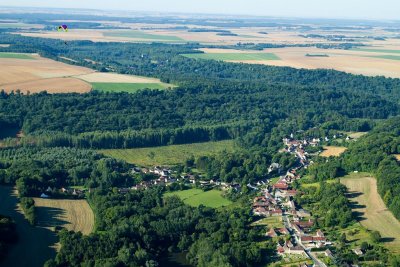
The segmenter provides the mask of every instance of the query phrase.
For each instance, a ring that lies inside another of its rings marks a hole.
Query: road
[[[285,227],[290,230],[291,235],[295,240],[297,244],[301,246],[305,251],[305,252],[310,259],[312,259],[313,263],[314,266],[319,267],[327,267],[326,265],[311,253],[311,249],[307,248],[303,245],[300,242],[300,241],[295,233],[294,235],[294,231],[290,226],[289,218],[285,215],[283,215],[283,219]]]

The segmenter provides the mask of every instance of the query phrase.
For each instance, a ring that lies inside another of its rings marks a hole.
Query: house
[[[266,236],[273,238],[278,236],[278,235],[274,229],[275,228],[270,228],[270,229],[266,234]]]
[[[319,237],[325,237],[324,233],[319,229],[316,231],[316,235]]]
[[[131,190],[128,188],[119,188],[118,191],[120,194],[126,194]]]
[[[299,209],[297,212],[297,216],[301,218],[310,217],[311,217],[311,216],[310,212],[307,211],[303,209]]]
[[[288,190],[283,194],[287,197],[292,197],[296,196],[297,192],[296,190]]]
[[[49,198],[50,196],[44,193],[43,193],[39,196],[42,198]]]
[[[277,184],[273,185],[273,189],[287,190],[288,189],[288,185],[285,183],[275,183]]]
[[[291,248],[288,248],[285,252],[289,254],[305,255],[306,255],[306,254],[303,248],[299,246],[295,246]]]
[[[356,255],[360,256],[364,254],[362,250],[359,248],[354,249],[352,250]]]
[[[285,253],[285,249],[278,243],[277,248],[277,252],[280,256],[281,255]]]
[[[325,256],[333,259],[333,254],[330,249],[328,249],[324,251]]]
[[[293,248],[294,247],[293,243],[289,240],[287,242],[286,240],[285,246],[287,246],[289,248]]]
[[[277,216],[281,216],[283,215],[283,211],[280,209],[276,209],[278,210],[273,210],[269,211],[269,215],[273,217]]]
[[[277,230],[280,234],[285,235],[291,234],[289,232],[289,230],[285,227],[281,228],[278,228]]]
[[[278,170],[279,173],[279,170],[281,167],[279,163],[273,163],[269,166],[268,171],[268,173],[270,173],[276,170]]]

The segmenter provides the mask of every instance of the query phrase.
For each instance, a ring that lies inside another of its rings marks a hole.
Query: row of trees
[[[128,186],[133,185],[134,181],[128,172],[130,168],[129,164],[99,155],[93,151],[64,148],[48,148],[25,147],[21,148],[0,149],[0,183],[4,184],[17,185],[18,190],[20,197],[31,196],[38,196],[45,191],[49,187],[59,189],[63,187],[76,186],[85,186],[89,188],[101,187],[108,188],[115,186]]]

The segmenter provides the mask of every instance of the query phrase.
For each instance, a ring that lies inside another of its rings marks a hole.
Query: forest
[[[94,193],[89,197],[96,213],[96,222],[97,232],[89,236],[83,236],[77,233],[63,231],[60,235],[62,247],[55,260],[48,261],[46,266],[157,266],[161,258],[168,252],[182,252],[187,251],[187,257],[193,266],[253,266],[265,261],[263,253],[265,252],[257,242],[259,235],[259,230],[248,226],[251,219],[250,208],[240,208],[232,210],[216,210],[202,206],[195,208],[189,207],[176,197],[162,198],[162,188],[156,188],[145,191],[133,191],[127,195]]]

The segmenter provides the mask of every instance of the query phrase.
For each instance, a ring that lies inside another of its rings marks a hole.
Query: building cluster
[[[40,197],[43,198],[49,198],[59,196],[75,198],[85,198],[85,193],[89,190],[87,189],[81,189],[69,187],[63,187],[59,189],[55,188],[57,187],[52,188],[49,186],[45,191],[41,193]]]
[[[275,228],[271,227],[265,235],[271,238],[278,238],[282,236],[281,240],[287,240],[283,243],[277,243],[277,251],[278,255],[293,254],[303,255],[312,259],[310,248],[322,248],[327,247],[324,253],[329,257],[334,257],[328,247],[331,244],[321,230],[315,230],[315,223],[310,212],[296,205],[294,198],[299,192],[293,188],[293,183],[297,180],[302,178],[298,174],[299,170],[308,166],[312,163],[309,159],[309,155],[305,150],[307,146],[316,146],[320,145],[321,139],[317,138],[306,140],[297,140],[292,137],[283,139],[285,147],[284,151],[295,155],[298,160],[297,165],[288,170],[281,175],[276,183],[272,184],[262,191],[262,195],[254,198],[252,206],[253,214],[264,217],[281,216],[284,227]],[[277,163],[272,163],[268,170],[269,173],[275,171],[282,174],[282,167]]]

